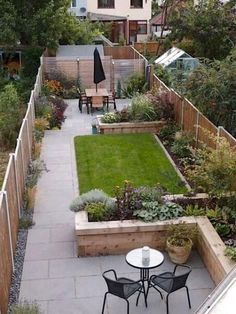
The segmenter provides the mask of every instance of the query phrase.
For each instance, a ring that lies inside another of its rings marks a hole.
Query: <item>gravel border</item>
[[[15,270],[12,275],[11,281],[11,285],[9,295],[8,311],[10,312],[10,308],[13,304],[17,304],[19,300],[20,288],[23,269],[24,260],[26,248],[28,232],[28,229],[19,229],[17,239],[16,250],[14,256],[14,260]],[[33,210],[28,211],[24,205],[24,207],[21,214],[21,218],[29,219],[33,224]]]

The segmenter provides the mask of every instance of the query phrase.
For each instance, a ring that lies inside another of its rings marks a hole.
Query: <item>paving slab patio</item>
[[[69,211],[69,205],[74,197],[79,193],[75,164],[73,141],[73,136],[91,134],[91,122],[96,117],[78,112],[78,100],[70,100],[66,113],[67,118],[60,131],[47,131],[44,138],[41,157],[46,163],[49,172],[44,172],[38,183],[34,217],[35,225],[29,231],[19,299],[25,299],[35,301],[39,304],[43,314],[96,314],[101,312],[103,296],[107,288],[102,277],[102,271],[112,268],[116,269],[118,274],[139,280],[139,272],[126,264],[124,255],[81,258],[76,257],[76,248],[74,232],[74,214]],[[170,297],[170,313],[177,314],[193,313],[202,302],[210,293],[214,287],[213,283],[203,263],[197,253],[193,252],[189,261],[193,269],[189,279],[189,285],[192,304],[192,310],[188,309],[185,291],[178,291]],[[144,303],[141,299],[138,307],[135,306],[135,298],[131,299],[130,313],[165,313],[165,304],[155,292],[151,290],[148,300],[148,308],[145,308]],[[110,296],[106,306],[106,314],[126,313],[125,302],[120,299]],[[170,270],[173,266],[165,253],[165,261],[156,271]],[[117,105],[118,109],[128,104],[128,100],[119,100]]]

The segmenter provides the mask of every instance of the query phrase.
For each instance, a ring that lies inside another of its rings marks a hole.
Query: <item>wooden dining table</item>
[[[87,88],[89,89],[85,89],[85,93],[89,103],[90,103],[90,111],[92,114],[92,102],[88,100],[90,99],[98,97],[99,98],[104,97],[103,99],[105,102],[107,107],[107,111],[109,110],[108,103],[108,98],[109,94],[107,90],[108,89],[102,88],[98,88],[96,91],[96,88]],[[100,102],[100,99],[97,101]]]
[[[108,89],[102,88],[98,88],[96,92],[96,88],[92,88],[90,89],[85,89],[86,96],[89,97],[99,96],[108,97],[109,95],[108,91],[106,90]]]

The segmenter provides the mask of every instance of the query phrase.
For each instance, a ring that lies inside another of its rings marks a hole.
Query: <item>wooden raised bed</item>
[[[101,120],[101,116],[97,116],[98,124],[98,129],[101,134],[116,134],[125,133],[123,134],[132,133],[153,133],[157,134],[160,130],[166,123],[165,121],[161,121],[143,122],[132,122],[112,123],[102,123]]]
[[[205,217],[182,217],[176,220],[170,221],[161,221],[150,223],[146,223],[136,220],[113,221],[107,222],[88,222],[88,220],[86,212],[77,212],[75,220],[75,231],[77,243],[78,256],[94,256],[103,255],[124,254],[132,249],[146,245],[157,249],[164,250],[165,248],[168,224],[171,222],[177,223],[184,220],[190,227],[194,225],[198,226],[199,233],[196,247],[215,283],[218,284],[234,266],[234,263],[224,256],[224,252],[225,246],[208,219]]]

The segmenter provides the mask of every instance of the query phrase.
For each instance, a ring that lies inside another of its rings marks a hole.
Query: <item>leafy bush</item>
[[[188,205],[187,205],[184,211],[183,215],[186,216],[202,216],[206,215],[206,209],[200,207],[196,204],[194,205],[190,204]]]
[[[180,132],[177,132],[175,138],[175,139],[171,147],[171,151],[178,157],[181,158],[185,158],[193,156],[190,148],[191,147],[190,145],[192,142],[192,137],[191,137]]]
[[[152,121],[156,120],[157,117],[157,113],[155,111],[151,102],[146,95],[138,95],[134,97],[131,104],[130,113],[131,119],[135,121]]]
[[[49,118],[49,114],[50,116],[52,113],[52,104],[49,100],[48,97],[44,96],[41,96],[36,99],[35,104],[36,117]]]
[[[215,229],[220,236],[221,237],[226,237],[230,235],[232,230],[231,229],[230,225],[229,225],[225,223],[218,223],[215,225]]]
[[[85,206],[85,210],[87,211],[88,215],[90,221],[100,221],[104,220],[104,219],[106,215],[107,210],[106,209],[106,204],[101,202],[97,202],[95,203],[90,203]]]
[[[20,229],[26,230],[30,228],[34,225],[34,221],[33,223],[32,220],[28,217],[21,217],[19,220],[19,229]]]
[[[66,104],[62,98],[56,97],[50,97],[49,99],[52,104],[52,113],[49,119],[50,128],[58,128],[60,129],[62,124],[65,120],[66,118],[64,114],[64,112],[68,105]]]
[[[13,314],[42,314],[42,310],[41,312],[39,305],[35,303],[30,303],[27,301],[25,301],[20,303],[12,305],[10,308],[10,313]]]
[[[174,224],[170,224],[168,228],[168,232],[167,233],[170,244],[183,247],[184,246],[189,245],[189,243],[188,239],[190,239],[193,241],[196,237],[198,231],[196,226],[189,226],[184,222],[180,222],[182,223]]]
[[[26,181],[26,186],[27,188],[31,188],[35,186],[43,171],[48,171],[45,164],[42,160],[38,159],[35,160],[30,162],[28,169]]]
[[[34,124],[34,137],[36,141],[37,142],[41,142],[44,135],[44,131],[48,129],[49,127],[49,123],[47,119],[43,118],[36,118]]]
[[[169,120],[174,120],[174,107],[173,103],[170,102],[170,97],[169,93],[161,90],[161,89],[154,87],[152,90],[146,93],[147,98],[149,99],[157,115],[158,119]]]
[[[164,125],[159,132],[159,136],[164,144],[167,145],[171,145],[174,141],[176,132],[180,131],[180,127],[178,126],[173,122],[170,122],[172,123],[168,123],[165,127]]]
[[[236,247],[233,247],[227,246],[224,252],[225,254],[225,256],[229,257],[231,260],[236,262]]]
[[[87,204],[96,203],[101,203],[105,204],[107,201],[111,199],[106,193],[101,190],[95,189],[94,189],[82,194],[76,198],[74,200],[71,204],[70,206],[70,210],[76,212],[80,211],[85,209],[85,207]]]
[[[101,121],[103,123],[115,123],[120,121],[119,119],[119,115],[115,113],[106,113],[106,114],[102,116]]]
[[[230,194],[235,195],[236,189],[236,183],[235,179],[236,175],[236,147],[230,147],[230,145],[226,139],[221,137],[217,138],[209,135],[210,138],[216,143],[217,149],[209,148],[204,147],[197,150],[196,154],[197,158],[196,163],[190,167],[186,167],[186,172],[188,177],[194,184],[196,190],[201,190],[219,198],[226,195],[230,196]]]
[[[158,220],[167,220],[175,218],[180,217],[183,211],[183,208],[179,205],[172,202],[167,202],[163,204],[160,204],[160,203],[156,201],[151,201],[153,202],[143,202],[142,205],[143,209],[134,211],[134,215],[138,217],[138,218],[147,222]]]
[[[144,75],[139,73],[136,73],[129,77],[129,78],[125,84],[126,87],[122,89],[123,96],[127,98],[132,98],[135,94],[140,93],[144,93],[147,89],[147,83]]]
[[[3,148],[8,149],[12,148],[15,144],[17,138],[20,125],[21,121],[21,110],[19,98],[16,90],[13,84],[7,84],[4,88],[0,95],[0,146],[3,150]]]
[[[49,96],[49,95],[53,95],[62,96],[63,92],[63,87],[62,87],[60,82],[56,80],[46,80],[42,88],[43,94]]]
[[[171,75],[170,71],[169,71],[165,68],[162,66],[158,64],[155,64],[154,69],[154,74],[162,81],[168,86],[171,86],[173,79],[172,75]]]

